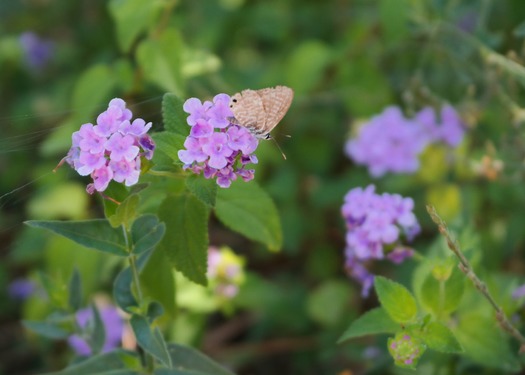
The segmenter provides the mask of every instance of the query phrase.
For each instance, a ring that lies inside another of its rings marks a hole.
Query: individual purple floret
[[[25,32],[20,35],[19,40],[23,51],[26,64],[33,70],[38,71],[44,68],[52,58],[54,51],[54,44],[50,41],[43,39],[33,32]]]
[[[90,175],[94,181],[85,188],[90,195],[96,191],[103,192],[112,180],[130,186],[137,183],[140,175],[141,158],[152,159],[155,145],[152,139],[147,133],[152,125],[139,118],[132,120],[132,112],[126,108],[126,103],[121,99],[115,98],[108,104],[108,109],[98,116],[96,125],[88,123],[81,126],[80,130],[72,134],[72,146],[64,160],[69,164],[82,176]]]
[[[105,339],[102,351],[104,353],[120,346],[124,329],[124,320],[120,315],[116,307],[108,304],[98,310],[104,326],[105,334]],[[81,329],[85,332],[85,336],[76,334],[69,336],[68,343],[78,356],[88,356],[92,354],[91,348],[85,338],[90,336],[90,332],[94,324],[94,320],[92,308],[86,308],[76,312],[76,321],[80,329]]]
[[[186,101],[183,106],[184,111],[189,114],[187,122],[191,127],[189,135],[186,139],[184,145],[185,149],[179,150],[178,154],[179,158],[184,164],[184,168],[192,170],[196,174],[202,173],[206,179],[215,178],[219,186],[225,188],[229,187],[233,181],[239,177],[246,181],[253,180],[255,171],[246,167],[248,163],[257,164],[257,158],[253,153],[258,145],[258,139],[244,127],[231,124],[229,119],[234,116],[229,107],[230,97],[226,94],[219,94],[214,97],[213,102],[209,101],[202,102],[196,98],[191,98]]]
[[[463,122],[454,108],[449,105],[445,105],[438,116],[433,108],[429,107],[423,109],[412,119],[406,118],[398,107],[388,107],[380,114],[371,118],[369,122],[361,127],[358,136],[348,141],[345,147],[346,154],[358,164],[367,166],[370,174],[374,177],[380,177],[388,173],[414,173],[420,168],[419,155],[431,143],[441,142],[451,147],[457,147],[463,139],[465,128]]]
[[[410,242],[421,229],[413,212],[414,204],[412,198],[405,198],[397,194],[391,194],[385,193],[381,195],[375,193],[375,185],[370,185],[364,189],[360,188],[354,188],[347,193],[341,211],[347,227],[345,256],[346,260],[345,267],[349,275],[361,283],[363,287],[362,292],[363,296],[367,296],[373,283],[373,277],[365,267],[365,263],[371,260],[387,258],[397,264],[413,255],[413,250],[402,244],[405,240]]]

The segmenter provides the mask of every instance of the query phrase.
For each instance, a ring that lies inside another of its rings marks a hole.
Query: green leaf
[[[454,332],[459,342],[464,350],[464,355],[474,361],[485,366],[510,371],[516,372],[520,370],[520,362],[515,353],[510,347],[508,336],[500,330],[494,318],[484,316],[474,311],[475,312],[464,313],[459,316],[459,323]]]
[[[116,209],[114,214],[108,217],[109,222],[113,228],[118,228],[123,224],[125,228],[129,228],[129,224],[134,220],[137,214],[137,209],[140,199],[140,198],[137,194],[133,194],[124,200]]]
[[[141,373],[128,369],[127,365],[132,364],[134,368],[139,368],[139,359],[136,353],[131,352],[119,349],[106,353],[97,355],[90,357],[79,363],[75,363],[62,370],[62,371],[44,374],[47,375],[132,375],[139,374]]]
[[[70,333],[66,331],[58,325],[49,322],[45,322],[29,321],[25,320],[21,322],[26,328],[42,336],[53,339],[64,339],[70,335]]]
[[[26,221],[25,224],[37,228],[43,228],[67,238],[77,243],[89,248],[108,253],[121,256],[128,256],[122,230],[118,229],[112,228],[108,220],[102,219],[92,219],[94,220],[74,221]]]
[[[194,49],[185,48],[183,52],[183,56],[182,75],[186,79],[205,74],[216,72],[221,66],[221,61],[216,55],[212,54],[207,51]]]
[[[163,305],[156,301],[153,301],[148,304],[148,306],[146,314],[148,320],[150,324],[155,321],[158,317],[160,317],[164,314],[164,310]]]
[[[458,268],[454,266],[449,277],[444,280],[440,277],[436,278],[435,271],[428,274],[421,287],[421,293],[422,301],[426,307],[430,309],[435,314],[439,316],[443,313],[448,313],[454,311],[458,306],[463,295],[465,283],[465,276]]]
[[[161,242],[161,246],[176,269],[182,273],[193,282],[206,286],[208,281],[206,276],[207,268],[208,234],[208,226],[209,210],[201,201],[191,195],[177,195],[167,197],[161,205],[159,209],[159,216],[166,225],[166,234]]]
[[[200,176],[194,175],[190,175],[186,180],[186,185],[189,191],[204,203],[212,208],[215,205],[218,187],[217,182],[213,179],[207,179]]]
[[[184,148],[184,144],[186,137],[175,133],[167,132],[161,132],[153,134],[153,139],[157,147],[156,151],[161,151],[178,164],[182,164],[178,157],[178,151]]]
[[[342,318],[348,304],[352,289],[347,281],[333,280],[328,280],[315,289],[309,296],[307,304],[308,313],[315,321],[328,326],[337,324]],[[325,308],[330,305],[329,309]]]
[[[282,244],[282,235],[279,215],[277,209],[272,200],[263,189],[260,188],[254,181],[246,182],[237,180],[231,184],[230,188],[222,189],[218,189],[215,212],[219,220],[225,225],[231,229],[240,233],[250,239],[263,243],[271,250],[279,250]]]
[[[412,9],[409,0],[398,0],[394,2],[389,0],[381,0],[379,3],[379,13],[381,18],[382,34],[382,39],[386,41],[390,45],[401,40],[409,34],[409,27],[408,29],[409,21],[409,13]]]
[[[423,332],[420,336],[425,342],[428,348],[438,351],[448,353],[459,353],[463,352],[463,349],[450,329],[444,325],[438,322],[431,322],[425,326]]]
[[[332,58],[331,53],[331,49],[324,43],[320,41],[315,41],[309,40],[300,44],[292,51],[291,56],[286,67],[286,74],[288,85],[293,88],[297,95],[304,94],[312,90],[323,79],[325,71]]]
[[[98,308],[93,304],[91,307],[93,315],[93,328],[91,332],[89,342],[92,352],[97,354],[101,352],[103,348],[105,342],[106,336],[105,327],[99,312]]]
[[[129,313],[133,307],[137,307],[138,304],[133,294],[131,289],[132,279],[132,274],[131,270],[128,266],[120,272],[116,278],[113,285],[113,297],[117,305],[123,310]]]
[[[232,372],[226,369],[202,353],[193,348],[179,344],[169,343],[168,348],[172,361],[175,365],[176,369],[158,369],[155,371],[155,375],[234,375]]]
[[[163,1],[155,0],[146,1],[140,0],[111,0],[109,4],[109,9],[110,13],[115,20],[117,39],[122,52],[128,52],[139,35],[150,27],[155,25],[159,14],[163,5]]]
[[[387,333],[395,333],[400,329],[400,325],[391,319],[391,318],[384,308],[378,307],[367,312],[351,323],[349,327],[338,340],[338,344],[350,339],[371,335]]]
[[[172,362],[165,342],[157,326],[152,333],[146,318],[135,314],[131,318],[130,323],[137,340],[138,345],[157,359],[164,365],[170,368],[172,367]]]
[[[82,288],[80,274],[77,268],[75,267],[69,282],[68,289],[68,296],[69,294],[68,304],[71,311],[76,311],[80,309],[82,305]]]
[[[110,68],[105,65],[100,64],[91,67],[84,72],[77,81],[74,88],[72,96],[72,106],[75,110],[75,119],[78,119],[81,123],[90,122],[94,122],[95,118],[93,118],[95,113],[99,113],[107,108],[108,101],[116,84],[114,76]]]
[[[176,309],[175,300],[176,294],[174,279],[174,275],[171,264],[167,258],[167,254],[158,247],[152,254],[140,275],[141,285],[146,296],[161,303],[170,318],[174,318],[176,314]]]
[[[183,43],[178,30],[167,28],[155,39],[146,39],[139,44],[137,51],[136,58],[145,78],[163,89],[181,96],[183,90],[183,83],[181,71]]]
[[[131,230],[131,234],[133,245],[132,252],[137,255],[152,249],[160,242],[165,232],[165,224],[159,222],[158,216],[151,214],[145,214],[136,219],[133,223]]]
[[[187,123],[187,118],[189,115],[183,109],[184,101],[178,96],[172,93],[167,93],[163,96],[162,107],[162,114],[165,131],[176,133],[185,137],[189,134],[189,127]]]
[[[400,284],[377,275],[374,280],[374,286],[380,302],[382,306],[391,318],[396,322],[403,324],[413,321],[417,313],[417,305],[415,299],[409,291],[404,286]]]
[[[117,202],[123,202],[129,197],[129,192],[124,184],[111,181],[104,193],[107,196],[112,198],[112,200],[108,199],[104,199],[103,201],[105,217],[110,218],[115,215],[117,210],[120,206]],[[116,227],[117,225],[113,225]]]

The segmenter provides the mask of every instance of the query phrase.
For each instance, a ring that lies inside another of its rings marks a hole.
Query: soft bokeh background
[[[24,331],[18,319],[39,319],[50,312],[50,300],[61,296],[46,296],[41,285],[46,278],[59,285],[67,282],[75,266],[81,272],[86,300],[95,293],[109,292],[118,264],[63,239],[23,227],[25,219],[77,219],[102,217],[100,198],[84,193],[86,181],[65,167],[51,172],[70,147],[71,133],[100,113],[112,97],[123,97],[136,115],[154,123],[154,130],[162,129],[160,108],[163,93],[173,92],[180,96],[208,99],[215,95],[284,84],[295,89],[293,106],[273,134],[288,157],[284,161],[272,141],[259,146],[256,180],[271,194],[280,211],[284,236],[283,250],[275,254],[234,234],[213,220],[210,226],[210,242],[216,246],[228,245],[245,259],[247,279],[231,309],[213,310],[191,302],[177,322],[166,322],[165,331],[174,339],[192,344],[242,374],[329,374],[394,373],[383,341],[370,339],[337,346],[337,339],[352,320],[376,303],[374,298],[360,299],[360,286],[349,280],[343,269],[344,225],[339,211],[346,191],[375,182],[379,190],[414,197],[423,232],[414,247],[423,254],[437,235],[424,210],[425,202],[433,202],[446,219],[468,230],[485,270],[509,281],[504,293],[518,285],[524,270],[525,213],[523,108],[523,53],[525,9],[521,0],[480,1],[426,0],[329,0],[264,0],[143,1],[139,0],[9,0],[0,2],[0,374],[32,374],[63,368],[72,354],[65,343],[40,338]],[[356,125],[390,105],[400,105],[408,115],[427,105],[435,106],[448,101],[461,113],[468,128],[466,139],[453,156],[434,148],[424,153],[419,173],[371,179],[364,167],[356,166],[343,154],[344,142],[358,130]],[[401,265],[376,264],[373,271],[407,282],[415,262]],[[17,279],[30,280],[35,284],[30,299],[8,295],[8,285]],[[462,363],[464,373],[502,373],[475,361]]]

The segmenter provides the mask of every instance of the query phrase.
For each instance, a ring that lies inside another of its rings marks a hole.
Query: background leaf
[[[385,333],[390,333],[392,334],[400,330],[400,324],[395,322],[389,315],[383,307],[379,307],[368,311],[352,322],[348,329],[343,334],[339,339],[337,343],[341,343],[347,340],[364,336]]]
[[[152,249],[160,242],[165,232],[165,223],[160,223],[158,217],[152,214],[146,214],[137,218],[133,223],[131,230],[131,236],[133,244],[132,252],[137,255]]]
[[[80,274],[76,266],[73,271],[69,282],[68,289],[68,296],[69,294],[68,304],[71,311],[76,311],[80,309],[82,305],[82,288]]]
[[[113,351],[106,353],[93,356],[79,363],[75,363],[61,371],[44,374],[47,375],[133,375],[138,374],[138,373],[127,368],[126,364],[130,362],[134,363],[136,368],[138,368],[139,357],[135,353],[119,349]]]
[[[424,327],[424,333],[420,336],[425,342],[429,348],[438,351],[448,353],[459,353],[463,352],[463,350],[453,333],[449,328],[442,324],[438,322],[431,322]]]
[[[167,93],[163,95],[162,106],[162,113],[164,128],[166,131],[175,133],[186,137],[189,133],[190,128],[186,121],[189,114],[183,111],[184,100],[178,96],[172,93]]]
[[[168,353],[168,350],[160,332],[156,327],[153,332],[152,332],[146,318],[135,314],[131,318],[130,323],[137,340],[138,345],[157,359],[166,366],[170,368],[172,365],[171,357]]]

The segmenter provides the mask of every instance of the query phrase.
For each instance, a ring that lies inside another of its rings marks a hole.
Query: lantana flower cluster
[[[449,105],[444,105],[438,115],[433,108],[427,107],[418,112],[412,119],[406,118],[399,107],[392,106],[388,107],[380,114],[371,118],[368,122],[361,127],[357,137],[349,140],[346,144],[345,149],[346,154],[358,164],[367,166],[370,174],[374,177],[380,177],[387,173],[415,173],[419,168],[419,155],[429,144],[442,143],[451,147],[457,147],[462,141],[465,131],[465,126],[455,109]]]
[[[347,229],[345,256],[345,267],[349,275],[362,284],[362,295],[367,296],[373,284],[373,276],[364,265],[369,261],[386,258],[397,264],[401,263],[408,257],[412,256],[414,251],[403,242],[411,242],[421,229],[413,212],[414,202],[411,198],[405,198],[398,194],[376,194],[374,185],[370,185],[364,189],[358,187],[351,190],[346,194],[342,208],[342,215],[345,220]]]
[[[227,188],[239,177],[246,181],[253,180],[255,171],[247,168],[247,164],[259,162],[254,154],[258,144],[258,139],[244,127],[232,124],[229,119],[234,116],[229,106],[230,98],[227,94],[218,94],[210,101],[201,102],[198,98],[191,98],[186,101],[183,106],[184,111],[189,114],[187,122],[191,129],[189,134],[184,143],[185,149],[178,151],[178,157],[184,164],[184,169],[189,169],[197,174],[202,173],[206,179],[215,178],[218,185],[223,188]]]
[[[398,332],[394,338],[388,338],[388,349],[396,364],[398,366],[406,368],[415,369],[416,366],[420,358],[426,350],[426,346],[422,340],[412,335],[410,335],[405,332]]]
[[[152,126],[151,122],[147,123],[141,118],[132,119],[132,112],[126,108],[126,103],[121,98],[116,98],[110,101],[108,109],[100,114],[95,125],[88,123],[82,125],[79,131],[74,132],[72,136],[72,146],[67,155],[66,160],[80,175],[85,176],[90,175],[94,181],[85,188],[90,195],[96,191],[101,192],[106,189],[111,180],[130,186],[137,183],[141,172],[141,157],[152,159],[155,144],[147,132]]]
[[[227,299],[230,299],[236,296],[239,290],[239,286],[243,283],[245,278],[244,271],[244,259],[236,254],[230,249],[227,247],[215,248],[217,247],[210,247],[208,251],[208,263],[207,276],[213,289],[217,296]]]

